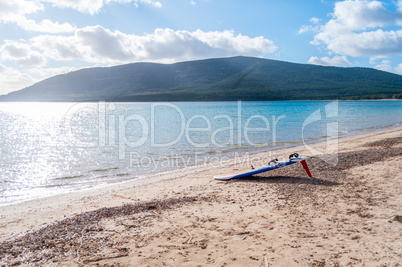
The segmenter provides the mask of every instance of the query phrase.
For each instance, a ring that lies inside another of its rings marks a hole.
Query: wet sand
[[[216,164],[189,168],[140,180],[114,185],[105,188],[71,193],[2,207],[0,213],[0,265],[97,266],[347,266],[395,266],[402,263],[402,127],[335,140],[329,144],[325,142],[253,155],[252,164],[257,168],[273,157],[285,158],[293,152],[316,157],[306,160],[314,177],[308,178],[300,163],[252,177],[226,182],[212,180],[213,175],[229,173],[249,168],[249,163],[246,158],[222,162],[223,166]],[[322,156],[313,152],[325,152]]]

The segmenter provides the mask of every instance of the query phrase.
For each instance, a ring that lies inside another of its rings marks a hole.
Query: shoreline
[[[335,199],[336,195],[348,190],[353,190],[353,188],[342,189],[343,185],[347,185],[350,182],[343,177],[363,175],[362,178],[369,177],[373,173],[382,171],[380,175],[375,179],[381,180],[381,177],[385,172],[389,180],[396,181],[401,174],[401,156],[396,156],[399,158],[392,158],[381,165],[376,161],[360,166],[358,164],[340,176],[334,176],[330,179],[326,177],[326,173],[314,165],[309,164],[312,169],[314,179],[312,180],[305,177],[306,175],[301,172],[296,168],[284,168],[280,171],[267,173],[268,177],[272,177],[276,179],[285,179],[284,183],[280,182],[271,185],[272,181],[263,175],[261,179],[253,178],[230,182],[219,182],[212,179],[213,175],[228,173],[249,167],[247,160],[237,162],[233,159],[229,160],[224,167],[207,165],[195,166],[154,175],[146,178],[123,182],[99,188],[91,189],[54,196],[3,206],[0,215],[0,242],[15,240],[22,237],[28,233],[34,233],[39,230],[53,225],[63,220],[84,214],[87,212],[94,212],[100,209],[122,207],[122,205],[147,203],[156,199],[163,200],[184,197],[202,197],[212,196],[217,197],[217,205],[215,202],[201,201],[194,200],[194,204],[189,203],[166,211],[157,209],[153,215],[149,228],[145,227],[148,237],[153,240],[151,237],[153,232],[158,232],[159,227],[169,227],[165,224],[172,224],[162,216],[170,218],[177,224],[183,225],[198,224],[194,220],[195,213],[201,220],[205,219],[207,224],[214,225],[214,222],[221,220],[221,224],[215,225],[222,230],[214,229],[215,238],[209,237],[209,245],[205,245],[203,239],[195,239],[190,243],[196,246],[189,246],[188,253],[192,256],[187,258],[190,262],[199,259],[201,252],[205,250],[205,246],[210,247],[219,234],[229,233],[234,226],[230,226],[221,216],[229,216],[221,213],[227,209],[233,217],[234,221],[244,225],[244,217],[250,216],[254,213],[259,214],[260,221],[263,216],[268,216],[259,213],[265,209],[270,210],[268,218],[279,229],[275,239],[279,246],[284,241],[292,243],[298,241],[288,232],[296,226],[288,225],[284,228],[277,224],[278,222],[285,223],[288,219],[284,217],[286,213],[295,220],[300,219],[315,218],[311,212],[315,213],[314,209],[323,209],[335,216],[324,204],[323,199],[318,197],[314,201],[321,204],[317,206],[313,206],[313,210],[309,211],[311,202],[302,202],[295,206],[288,204],[284,206],[282,202],[296,201],[300,200],[293,200],[293,194],[286,194],[284,199],[276,190],[282,190],[287,193],[289,189],[295,183],[300,183],[294,192],[298,194],[304,194],[298,189],[306,187],[306,190],[312,190],[310,193],[318,196],[323,194],[312,186],[316,183],[323,183],[329,185],[324,189],[329,192],[328,198],[338,202],[347,201],[347,199],[337,200]],[[345,137],[327,142],[320,142],[307,145],[312,149],[319,151],[327,151],[327,147],[338,145],[340,155],[351,153],[357,153],[364,152],[368,148],[362,145],[372,142],[375,142],[383,140],[402,137],[402,126],[390,128],[383,130]],[[285,264],[287,259],[279,257],[271,250],[267,244],[261,245],[251,242],[252,239],[262,235],[257,225],[253,225],[252,221],[247,219],[253,226],[251,230],[243,230],[248,233],[239,235],[253,244],[253,248],[259,251],[258,257],[254,256],[246,257],[240,261],[238,259],[231,264],[259,264],[249,257],[258,258],[261,264],[265,262],[271,264],[279,263]],[[325,159],[311,153],[304,145],[298,146],[254,154],[252,156],[255,160],[257,166],[263,165],[269,159],[273,156],[278,157],[285,157],[294,152],[305,155],[316,156],[313,163],[317,164]],[[129,253],[121,259],[122,264],[136,263],[147,264],[157,263],[161,264],[162,259],[144,258],[140,258],[133,252],[139,249],[134,245],[126,244],[129,249]],[[396,204],[394,214],[388,216],[397,216],[402,215],[402,211],[400,208],[400,187],[393,188],[385,182],[369,186],[385,186],[392,191],[392,201]],[[235,239],[230,239],[231,235],[227,237],[234,242],[230,244],[231,252],[227,252],[221,257],[225,258],[225,262],[230,262],[230,258],[239,258],[234,254],[245,255],[246,247],[236,251],[236,242],[238,242],[240,247],[243,241]],[[152,248],[158,247],[156,241],[148,241],[143,244],[137,245],[141,247],[146,251],[143,255],[148,252],[151,253]],[[315,258],[306,254],[306,251],[299,252],[304,256],[296,259],[301,266],[304,263],[311,263],[311,261],[304,258]],[[401,224],[395,223],[389,223],[393,218],[390,217],[385,219],[386,224],[396,231],[397,229],[401,230]],[[257,202],[250,203],[247,199],[253,199],[252,195],[258,195],[259,200],[266,198],[267,202]],[[108,259],[104,258],[101,262],[108,263],[120,262],[117,258]],[[267,256],[262,257],[260,249],[270,250],[266,254],[274,255],[273,257]],[[68,258],[66,265],[73,264],[79,264],[74,256],[69,262]],[[289,172],[294,172],[299,182],[293,182],[294,178],[289,178]],[[340,206],[340,212],[349,208],[359,206],[355,203],[349,207],[347,206]],[[352,200],[360,201],[360,198],[354,195],[348,191]],[[321,247],[315,247],[316,250],[323,250],[328,252],[328,248],[325,246]],[[390,255],[391,262],[395,262],[394,251]],[[170,249],[166,255],[171,255],[168,253],[177,253],[176,249]],[[99,224],[104,224],[110,227],[111,222],[106,222],[100,221]],[[114,226],[117,232],[124,233],[118,226]],[[380,234],[376,234],[375,242],[379,242]],[[188,217],[183,217],[183,214],[189,214],[190,211],[194,214]],[[309,223],[311,227],[319,227],[319,224]],[[197,228],[203,236],[210,235]],[[212,210],[208,210],[208,205],[217,206]],[[266,191],[271,193],[267,195],[258,193],[263,189],[261,193]],[[210,262],[211,265],[221,264],[217,261]],[[365,220],[363,212],[358,218]],[[195,247],[202,249],[194,254]],[[373,205],[372,210],[376,210],[373,214],[379,213]],[[380,190],[381,194],[389,194],[388,192]],[[249,211],[244,210],[244,206],[249,206]],[[175,232],[180,232],[180,227],[176,227]],[[400,148],[402,144],[396,144],[396,149]],[[275,208],[270,206],[271,202],[276,204]],[[367,215],[369,219],[378,215]],[[331,233],[331,229],[320,229]],[[389,229],[382,229],[389,235]],[[218,219],[207,220],[211,216]],[[391,164],[391,167],[382,167],[387,164]],[[244,201],[235,200],[238,196]],[[166,242],[173,239],[174,233]],[[338,192],[331,192],[330,190],[342,190]],[[314,239],[313,237],[307,237],[308,241]],[[227,250],[224,248],[220,248],[221,252]],[[283,240],[279,241],[280,236],[283,236]],[[328,262],[329,258],[322,256]],[[289,262],[289,264],[298,264],[294,262]],[[247,226],[242,226],[244,229],[248,229]],[[227,201],[222,201],[218,199],[226,199]],[[113,239],[119,238],[118,234]],[[340,162],[341,166],[346,162]],[[179,245],[184,247],[187,249],[186,245]],[[302,195],[301,199],[307,197]],[[380,216],[382,221],[385,218]],[[3,261],[0,256],[0,263]],[[131,261],[124,261],[129,258]],[[366,183],[371,183],[369,179]],[[180,263],[186,265],[184,261]],[[365,241],[370,242],[369,238]],[[355,194],[364,194],[360,192]],[[374,264],[378,263],[369,261]],[[237,194],[233,190],[237,190]],[[372,211],[364,211],[369,213]],[[176,247],[178,243],[174,243]],[[169,261],[165,262],[169,265]],[[365,166],[368,166],[366,171]],[[263,187],[266,185],[270,187]],[[381,231],[377,229],[378,233]],[[350,158],[354,161],[353,157]]]
[[[285,102],[274,106],[272,112],[267,109],[267,114],[264,110],[264,120],[254,121],[247,110],[253,111],[255,105],[244,105],[240,103],[230,103],[228,112],[218,108],[217,115],[229,115],[229,125],[238,125],[231,130],[221,127],[227,124],[226,120],[220,121],[209,117],[208,121],[212,121],[212,129],[204,135],[207,147],[194,149],[190,136],[177,133],[169,136],[169,138],[180,138],[181,145],[185,146],[185,151],[181,152],[181,148],[173,147],[161,150],[157,147],[152,146],[148,147],[148,142],[153,143],[152,135],[148,135],[144,150],[140,155],[135,153],[136,148],[128,148],[132,145],[116,139],[122,139],[114,133],[110,132],[114,123],[117,128],[117,118],[118,114],[145,116],[148,120],[147,114],[153,110],[151,105],[144,108],[145,113],[129,109],[127,113],[113,104],[99,103],[98,107],[101,111],[105,110],[110,122],[102,115],[99,119],[110,126],[98,132],[94,131],[91,136],[100,143],[89,149],[78,146],[71,146],[70,134],[57,135],[58,130],[64,131],[67,126],[62,123],[54,128],[54,137],[41,141],[40,135],[48,136],[45,132],[36,134],[32,139],[21,139],[25,145],[26,150],[33,151],[28,154],[18,150],[13,153],[3,153],[4,162],[3,167],[5,174],[2,185],[3,189],[0,206],[42,197],[89,188],[103,186],[108,184],[150,175],[156,172],[171,170],[201,163],[210,158],[215,158],[215,153],[221,153],[224,157],[239,152],[257,153],[291,147],[302,141],[299,131],[301,126],[301,121],[295,120],[288,115],[288,122],[281,116],[281,125],[276,117],[280,114],[286,116],[285,110],[289,103]],[[362,124],[349,124],[343,118],[342,111],[338,115],[338,122],[341,132],[338,136],[359,134],[365,126],[376,125],[368,130],[375,131],[382,128],[382,125],[394,125],[401,122],[393,114],[401,109],[399,105],[383,105],[379,103],[370,106],[370,112],[377,110],[377,106],[383,107],[373,114],[382,114],[384,119],[371,120],[368,124],[364,119]],[[308,126],[312,129],[306,128],[308,137],[303,140],[309,143],[319,142],[325,135],[325,124],[320,124],[318,128]],[[266,136],[256,135],[245,128],[247,122],[260,123],[264,124],[266,118],[272,129],[267,129]],[[57,109],[57,118],[63,118],[71,107],[63,105]],[[193,107],[189,105],[177,106],[172,109],[167,104],[165,108],[161,103],[161,108],[171,110],[174,114],[176,107],[186,112]],[[53,138],[60,140],[60,144],[54,153],[47,154],[46,150],[52,150]],[[39,105],[31,106],[41,112],[55,106],[50,104],[41,110]],[[257,143],[256,148],[245,140],[248,134],[252,134],[250,139]],[[190,122],[190,119],[176,121],[182,127]],[[199,162],[188,162],[196,158],[199,152],[203,154]],[[323,110],[324,103],[312,103],[313,106]],[[367,106],[356,103],[350,107],[357,112],[356,108]],[[215,146],[215,141],[219,146],[227,142],[234,144],[220,148]],[[202,112],[213,104],[202,106],[197,111]],[[166,160],[173,157],[178,157],[180,161]],[[303,119],[309,109],[305,110],[300,118]],[[333,103],[331,105],[342,107],[342,100],[339,104]],[[164,167],[156,166],[161,163],[167,163]],[[150,168],[142,167],[150,162]],[[261,107],[270,106],[261,102]],[[105,135],[109,135],[109,140],[104,140]],[[14,163],[13,158],[22,158]],[[275,130],[277,123],[281,131]],[[235,138],[230,139],[232,134],[236,134]],[[158,124],[153,128],[164,126]],[[124,156],[124,162],[119,158]],[[302,106],[311,106],[304,103]],[[27,165],[23,162],[32,162]],[[12,108],[19,110],[17,106]],[[391,114],[386,113],[393,110]],[[149,126],[154,126],[149,122]],[[295,130],[287,131],[291,128]],[[258,147],[258,143],[263,144]],[[73,156],[68,156],[71,152]],[[260,147],[270,145],[264,148]]]
[[[90,192],[104,189],[112,186],[116,186],[118,187],[127,183],[135,183],[140,180],[145,179],[149,179],[154,180],[155,177],[163,176],[172,174],[173,176],[175,172],[185,171],[190,168],[202,168],[206,163],[197,164],[193,162],[187,166],[181,167],[169,170],[161,171],[152,171],[151,173],[142,175],[137,178],[102,185],[83,189],[51,194],[44,197],[38,197],[30,199],[13,201],[10,202],[0,203],[1,208],[33,201],[61,196],[70,194]],[[236,157],[241,156],[258,156],[267,152],[262,150],[268,149],[268,151],[272,152],[290,149],[304,146],[305,145],[312,145],[334,139],[334,138],[319,137],[315,139],[304,142],[296,142],[292,144],[282,145],[275,147],[254,148],[250,150],[240,149],[240,152],[232,152],[230,156],[224,155],[224,157],[231,161]],[[389,126],[375,127],[368,129],[356,131],[352,133],[342,133],[336,138],[339,140],[355,136],[368,134],[372,134],[397,128],[402,126],[394,124]],[[144,183],[140,182],[138,183],[142,184]]]
[[[31,202],[51,202],[52,199],[63,198],[67,198],[71,195],[74,199],[75,196],[79,197],[83,196],[92,197],[95,195],[102,194],[118,189],[122,189],[122,187],[127,185],[130,188],[134,188],[138,186],[145,186],[159,182],[164,180],[177,179],[180,173],[184,171],[190,172],[194,171],[198,172],[201,171],[205,171],[210,168],[210,164],[204,164],[197,165],[192,165],[177,169],[153,173],[148,175],[140,176],[139,178],[135,179],[118,182],[93,188],[89,188],[47,196],[40,198],[30,199],[8,204],[0,205],[1,208],[10,208],[13,206],[24,206],[25,202],[28,206]],[[384,129],[377,129],[369,130],[355,134],[348,135],[348,133],[336,139],[327,139],[328,142],[335,141],[341,142],[350,138],[355,138],[359,139],[364,137],[378,134],[380,135],[399,128],[402,130],[402,126],[391,126]],[[304,144],[302,143],[298,143],[290,145],[280,146],[277,148],[273,147],[269,152],[275,153],[270,157],[275,157],[276,152],[286,151],[290,151],[293,149],[302,148],[306,145],[317,146],[322,146],[325,142],[323,138],[318,138],[320,139],[308,141]],[[250,157],[264,158],[267,151],[262,152],[263,148],[256,148],[251,151],[241,152],[242,155],[236,155],[238,156],[243,157],[252,156]],[[229,166],[233,165],[233,161],[236,161],[234,155],[229,158]],[[315,156],[309,153],[310,156]]]
[[[247,102],[272,102],[287,101],[291,102],[300,101],[401,101],[402,99],[395,98],[363,99],[343,99],[335,98],[333,99],[296,99],[282,100],[197,100],[193,101],[187,100],[179,101],[181,100],[175,101],[168,101],[168,103],[180,103],[189,102],[189,103],[196,102],[234,102],[238,101]],[[167,103],[166,101],[127,101],[105,100],[96,100],[74,101],[15,101],[1,100],[0,98],[0,103],[95,103],[100,101],[104,101],[109,103],[113,102],[118,103],[147,103],[154,102],[163,103]],[[0,95],[1,97],[6,95]]]

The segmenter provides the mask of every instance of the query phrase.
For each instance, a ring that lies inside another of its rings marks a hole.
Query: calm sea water
[[[0,103],[0,205],[77,190],[89,188],[144,177],[153,173],[171,170],[218,160],[224,157],[232,157],[237,153],[268,151],[285,146],[326,139],[402,125],[402,101],[284,101],[282,102],[216,102],[148,103]]]

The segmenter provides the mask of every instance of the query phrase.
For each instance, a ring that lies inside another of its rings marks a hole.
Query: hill
[[[0,101],[96,101],[100,100],[111,101],[196,101],[263,100],[342,99],[379,98],[402,97],[402,76],[369,68],[352,68],[330,67],[285,62],[266,59],[247,57],[232,57],[182,62],[173,64],[137,63],[105,68],[90,68],[52,77],[21,90],[0,97]]]

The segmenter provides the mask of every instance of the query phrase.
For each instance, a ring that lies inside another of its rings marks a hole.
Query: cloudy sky
[[[109,66],[144,61],[166,63],[198,59],[244,55],[301,63],[351,67],[356,66],[371,67],[391,72],[402,74],[402,0],[376,1],[284,0],[280,1],[268,0],[58,0],[0,0],[0,94],[18,90],[51,76],[93,66]]]

